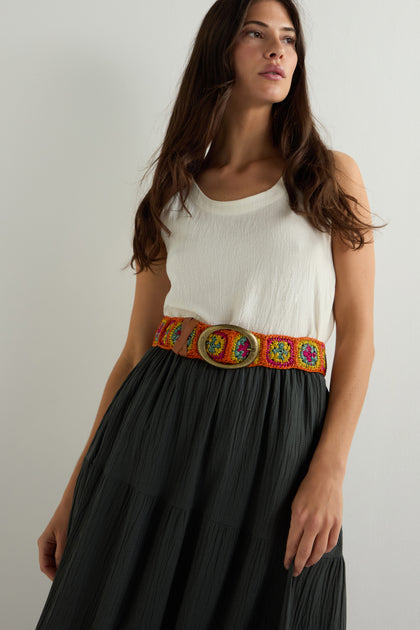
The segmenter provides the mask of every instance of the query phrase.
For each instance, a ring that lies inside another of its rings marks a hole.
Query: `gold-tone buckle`
[[[259,345],[257,337],[250,331],[241,327],[221,324],[223,325],[218,325],[210,326],[202,331],[197,340],[197,348],[200,355],[205,361],[212,365],[219,367],[231,369],[232,368],[240,368],[248,366],[257,358],[259,350]],[[208,355],[206,348],[206,342],[210,334],[221,329],[227,329],[236,331],[247,337],[250,343],[249,354],[243,361],[237,364],[230,364],[217,361]]]

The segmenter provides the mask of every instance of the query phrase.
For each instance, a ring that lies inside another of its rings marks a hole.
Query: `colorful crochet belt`
[[[156,330],[152,345],[173,350],[176,353],[189,358],[200,358],[217,367],[232,368],[263,366],[281,369],[295,368],[311,372],[319,372],[325,376],[327,367],[325,345],[322,341],[309,337],[295,337],[273,334],[269,335],[250,331],[241,327],[226,324],[210,325],[191,317],[176,317],[164,316]]]

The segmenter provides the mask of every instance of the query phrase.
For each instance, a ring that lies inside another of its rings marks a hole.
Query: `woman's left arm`
[[[367,230],[365,236],[367,241],[372,241],[357,251],[346,245],[337,237],[332,237],[332,249],[336,278],[334,313],[336,324],[336,340],[327,409],[320,439],[311,461],[308,472],[300,486],[292,504],[292,515],[284,562],[286,569],[295,555],[295,576],[305,567],[314,564],[337,544],[342,521],[342,489],[349,451],[366,395],[374,354],[374,319],[373,314],[375,266],[372,230]],[[359,168],[354,159],[344,153],[334,151],[337,170],[337,178],[344,191],[358,199],[363,208],[350,201],[353,211],[363,220],[371,224],[371,215],[367,195]]]
[[[370,374],[374,356],[374,285],[375,267],[373,242],[356,251],[341,243],[335,236],[332,240],[332,247],[336,279],[334,306],[334,314],[336,322],[336,344],[330,384],[329,400],[323,429],[319,443],[312,460],[311,467],[324,467],[343,481],[350,448],[367,391]],[[351,201],[352,210],[364,221],[372,223],[367,195],[359,169],[354,159],[344,153],[334,152],[337,165],[337,177],[345,192],[356,197],[367,210],[362,209]],[[366,233],[366,240],[373,240],[371,230]]]

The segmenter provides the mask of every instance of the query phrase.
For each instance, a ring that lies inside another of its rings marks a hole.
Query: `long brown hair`
[[[150,165],[142,179],[157,161],[151,187],[138,206],[135,217],[131,268],[135,259],[140,271],[151,268],[152,263],[158,263],[166,259],[166,248],[161,233],[162,227],[169,236],[171,232],[161,219],[160,214],[173,195],[178,193],[183,207],[189,213],[185,203],[195,176],[199,173],[208,147],[215,136],[231,93],[235,79],[231,53],[244,22],[248,8],[256,0],[217,0],[209,9],[200,26],[182,79],[159,155]],[[366,243],[364,233],[369,229],[382,227],[363,222],[352,210],[348,200],[359,203],[356,198],[345,193],[337,181],[333,154],[320,137],[310,108],[305,65],[305,43],[298,11],[292,0],[278,0],[286,9],[296,31],[296,48],[298,60],[288,95],[283,101],[273,104],[271,113],[273,142],[285,162],[283,181],[288,194],[291,209],[297,213],[305,215],[317,230],[334,232],[358,250]]]

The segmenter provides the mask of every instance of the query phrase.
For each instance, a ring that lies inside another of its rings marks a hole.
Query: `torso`
[[[281,159],[274,158],[254,163],[239,173],[223,173],[221,168],[203,168],[195,178],[197,184],[205,195],[216,201],[230,201],[258,194],[272,187],[278,182],[282,175],[284,167],[284,163]]]

